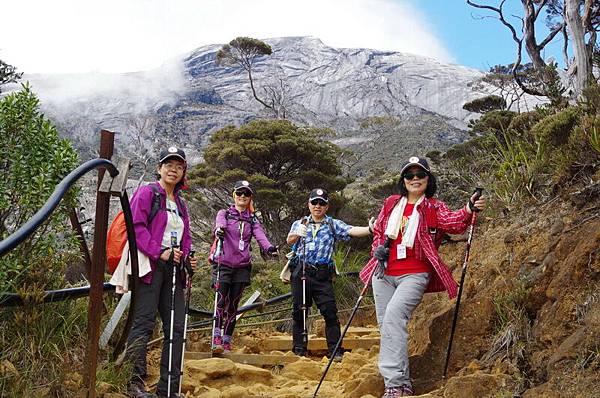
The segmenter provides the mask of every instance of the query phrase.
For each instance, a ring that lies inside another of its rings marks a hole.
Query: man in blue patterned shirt
[[[311,215],[293,223],[287,238],[288,244],[294,244],[293,249],[296,253],[291,279],[291,287],[293,302],[293,353],[302,356],[306,355],[308,340],[305,329],[306,317],[309,309],[314,301],[325,321],[325,333],[330,356],[341,335],[332,281],[332,276],[335,272],[335,265],[332,259],[335,242],[341,240],[347,241],[352,237],[360,237],[369,235],[372,231],[372,227],[361,227],[351,226],[340,220],[332,218],[326,215],[328,208],[328,192],[320,187],[311,191],[308,204]],[[336,354],[335,360],[340,360],[344,351],[340,349]]]

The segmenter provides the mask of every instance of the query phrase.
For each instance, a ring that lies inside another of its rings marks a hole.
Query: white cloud
[[[398,0],[187,0],[106,0],[102,1],[70,0],[21,0],[3,4],[3,15],[0,21],[0,58],[27,73],[85,72],[89,71],[120,72],[150,69],[158,66],[168,59],[207,44],[225,43],[238,36],[262,38],[289,36],[313,36],[334,47],[361,47],[399,51],[423,55],[445,61],[454,60],[427,24],[427,19],[406,1]]]

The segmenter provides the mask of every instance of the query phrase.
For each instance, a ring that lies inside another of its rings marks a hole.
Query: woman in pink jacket
[[[184,151],[174,146],[161,151],[157,168],[158,181],[141,187],[135,192],[131,200],[131,208],[138,250],[149,258],[152,271],[140,277],[137,286],[136,299],[133,324],[128,336],[126,358],[133,366],[132,376],[128,388],[129,396],[135,398],[167,397],[169,379],[171,383],[169,398],[180,397],[177,393],[181,366],[184,320],[184,298],[183,294],[184,282],[181,271],[181,266],[188,257],[191,247],[191,240],[188,209],[179,194],[184,185],[184,181],[187,165]],[[156,395],[146,391],[143,379],[146,375],[146,364],[147,344],[154,330],[157,312],[160,314],[164,336],[162,354],[160,364],[160,378],[158,382]],[[173,301],[174,309],[173,321],[171,319],[172,286],[173,273],[177,274]],[[169,336],[171,322],[173,322],[173,338],[171,355],[169,351]],[[197,259],[189,258],[193,268],[197,266]],[[158,209],[152,209],[158,195]],[[172,358],[169,378],[169,357]]]
[[[444,233],[463,233],[468,227],[474,208],[484,209],[485,198],[471,197],[467,206],[455,212],[449,210],[446,204],[433,198],[437,188],[436,180],[425,158],[412,157],[401,167],[401,176],[398,184],[400,195],[393,195],[387,198],[375,224],[373,244],[373,257],[362,270],[360,276],[365,284],[379,263],[388,264],[384,269],[376,270],[372,283],[375,301],[377,318],[381,336],[378,367],[385,383],[385,398],[413,396],[409,370],[407,325],[412,313],[421,300],[424,293],[446,291],[451,299],[457,295],[457,286],[448,268],[440,259],[437,249]]]
[[[228,208],[220,210],[217,214],[215,224],[215,236],[223,241],[222,252],[213,254],[211,258],[213,277],[213,284],[217,291],[217,297],[214,333],[212,340],[212,350],[216,353],[231,352],[232,335],[235,327],[237,308],[245,287],[250,284],[251,270],[251,257],[250,246],[252,238],[256,239],[261,249],[271,255],[276,255],[278,249],[269,242],[261,225],[255,215],[252,201],[253,191],[248,181],[243,180],[235,183],[232,194],[235,203]],[[218,273],[218,282],[216,279]]]

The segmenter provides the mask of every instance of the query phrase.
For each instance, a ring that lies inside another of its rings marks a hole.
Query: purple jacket
[[[148,224],[148,218],[151,211],[152,201],[154,194],[150,185],[146,185],[139,188],[134,194],[130,202],[138,250],[147,255],[150,260],[152,272],[142,277],[142,281],[148,284],[152,282],[152,276],[161,252],[161,245],[168,218],[166,211],[159,210],[154,217],[150,224]],[[181,248],[184,258],[187,256],[191,248],[191,239],[189,223],[189,216],[187,208],[179,196],[177,189],[174,194],[180,216],[182,217],[184,224],[184,230],[181,242]],[[166,192],[158,182],[154,182],[158,187],[158,189],[161,194],[160,209],[166,209]]]
[[[257,219],[253,224],[253,230],[251,235],[250,226],[251,215],[248,209],[240,214],[233,204],[228,210],[223,209],[217,213],[215,225],[215,229],[222,228],[225,232],[223,244],[223,251],[220,257],[220,264],[234,268],[238,268],[250,265],[251,261],[250,251],[249,249],[252,234],[264,251],[272,246],[266,236],[262,226]],[[243,238],[244,246],[243,250],[239,250],[240,234],[240,223],[243,223]],[[233,218],[227,219],[226,214],[229,210],[230,215],[236,218],[240,218],[247,221],[239,221]]]

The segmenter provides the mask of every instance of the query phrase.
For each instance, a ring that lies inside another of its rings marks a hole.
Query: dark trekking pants
[[[251,272],[251,266],[239,267],[231,267],[220,264],[219,275],[219,288],[217,294],[217,303],[215,327],[215,335],[220,336],[220,332],[223,328],[223,336],[227,336],[225,341],[229,342],[234,330],[236,323],[236,315],[239,303],[242,297],[245,287],[250,284]],[[213,263],[212,270],[213,286],[216,281],[217,265]]]
[[[307,311],[306,315],[308,316],[308,310],[314,302],[319,310],[325,321],[325,335],[329,353],[333,351],[341,335],[340,329],[340,325],[337,314],[337,308],[331,278],[323,279],[319,279],[307,273],[306,286],[306,305]],[[291,282],[291,288],[293,303],[293,351],[298,354],[305,353],[307,348],[303,341],[303,329],[302,292],[301,270],[296,276],[292,275]]]
[[[160,260],[153,274],[152,283],[148,285],[142,282],[138,284],[133,324],[128,337],[126,356],[133,364],[132,381],[140,381],[146,374],[146,364],[147,344],[150,339],[155,326],[157,309],[161,318],[164,337],[160,366],[160,378],[157,388],[158,395],[166,395],[167,391],[169,351],[169,341],[171,314],[172,267]],[[175,304],[171,377],[171,392],[177,392],[181,364],[185,306],[180,274],[178,271],[175,293]]]

